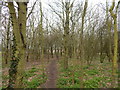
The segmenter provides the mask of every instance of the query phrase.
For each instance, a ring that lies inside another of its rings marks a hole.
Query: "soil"
[[[55,62],[58,62],[54,59],[55,60],[51,60],[47,68],[47,73],[48,81],[47,79],[46,83],[45,83],[39,87],[43,88],[56,88],[57,72],[58,74],[57,69],[57,63]]]

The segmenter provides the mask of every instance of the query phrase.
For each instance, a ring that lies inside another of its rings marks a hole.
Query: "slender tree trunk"
[[[47,51],[48,61],[49,63],[49,53],[50,55],[49,51],[49,47],[48,46]]]
[[[118,3],[118,88],[120,88],[120,0]]]
[[[117,23],[117,14],[112,12],[114,11],[113,10],[115,6],[115,0],[113,0],[112,5],[109,11],[110,11],[111,17],[113,18],[114,22],[114,54],[112,64],[112,69],[113,83],[113,88],[114,86],[116,81],[116,77],[117,73],[116,74],[117,68],[117,62],[118,56],[117,58],[118,54],[118,36]]]
[[[79,44],[80,48],[79,47],[80,52],[79,50],[80,54],[79,52],[80,58],[80,66],[81,64],[80,68],[81,67],[80,71],[81,69],[80,82],[80,88],[84,88],[83,81],[83,75],[84,77],[83,72],[83,64],[84,60],[83,62],[84,58],[84,53],[85,55],[84,50],[83,37],[83,33],[84,25],[84,21],[85,17],[88,4],[88,0],[85,0],[84,11],[83,9],[82,19],[82,23],[80,37],[80,46]]]
[[[63,50],[61,46],[60,48],[60,54],[62,57],[63,53],[62,54]]]
[[[119,37],[118,39],[118,88],[120,88],[120,30],[119,30],[119,32],[118,32],[118,37]],[[119,28],[120,29],[120,28]]]
[[[29,58],[30,52],[29,47],[27,45],[26,52],[26,62],[29,62]]]
[[[8,49],[9,45],[9,41],[10,37],[9,38],[10,32],[10,19],[9,19],[7,31],[7,40],[6,44],[5,57],[5,64],[9,63],[8,62],[9,52],[9,47]]]
[[[108,43],[109,47],[108,45],[109,48],[108,53],[109,63],[111,61],[113,56],[112,57],[112,52],[111,39],[112,39],[111,36],[111,23],[112,25],[111,19],[109,22],[109,18],[108,13],[109,12],[108,7],[108,2],[106,0],[106,19],[107,17],[106,21],[108,33],[109,36],[108,39],[109,42]]]
[[[69,18],[70,10],[68,9],[70,9],[69,5],[70,7],[70,2],[65,2],[65,7],[66,11],[65,9],[66,17],[66,18],[64,30],[64,38],[63,36],[64,40],[64,69],[68,69],[68,64],[69,50]]]
[[[103,37],[102,32],[103,34],[102,28],[100,31],[100,63],[103,63]]]
[[[51,46],[50,48],[52,59],[53,57],[53,46]]]

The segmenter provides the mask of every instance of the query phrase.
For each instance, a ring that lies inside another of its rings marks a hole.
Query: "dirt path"
[[[51,60],[49,66],[48,64],[47,72],[48,80],[46,81],[47,82],[42,85],[41,84],[41,88],[56,88],[56,84],[57,74],[57,67],[56,60]]]

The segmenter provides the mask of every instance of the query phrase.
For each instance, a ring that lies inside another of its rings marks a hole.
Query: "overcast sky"
[[[101,4],[105,5],[106,4],[106,0],[88,0],[88,5],[89,3],[88,7],[93,6],[97,4],[103,3]],[[42,2],[43,9],[45,9],[49,8],[48,4],[53,4],[51,3],[55,2],[59,0],[41,0]],[[36,0],[30,0],[29,5],[28,3],[28,7],[31,7],[34,3]],[[84,2],[86,0],[74,0],[79,2],[82,1]],[[35,7],[35,10],[39,10],[39,8]],[[113,0],[108,0],[109,3],[113,2],[111,1]],[[115,0],[117,2],[120,0]],[[7,0],[2,0],[2,1],[6,1]],[[71,1],[73,0],[69,0]],[[21,0],[19,0],[19,1],[20,1]],[[38,0],[38,1],[39,1],[40,0]],[[47,13],[48,13],[48,12],[47,11]],[[0,1],[1,2],[1,0]]]
[[[95,4],[102,3],[105,4],[106,3],[106,0],[88,0],[88,1],[90,5],[95,5]],[[46,7],[47,5],[46,5],[48,2],[55,2],[56,0],[41,0],[43,2],[43,5]],[[108,2],[112,2],[112,0],[107,0]],[[85,0],[77,0],[77,1],[85,1]],[[35,0],[30,0],[30,1],[34,2]],[[117,3],[119,0],[115,0]],[[58,1],[58,0],[57,0]],[[71,0],[72,1],[72,0]]]

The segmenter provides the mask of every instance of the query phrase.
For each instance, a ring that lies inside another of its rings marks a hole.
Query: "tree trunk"
[[[80,37],[80,44],[79,45],[80,49],[79,47],[79,52],[80,58],[79,56],[80,60],[80,66],[81,64],[80,68],[81,67],[80,71],[81,69],[80,82],[80,88],[83,88],[84,87],[83,82],[83,75],[84,77],[83,72],[83,64],[84,60],[83,62],[84,58],[84,53],[85,55],[84,50],[83,37],[83,33],[84,25],[84,21],[85,17],[88,4],[88,2],[89,1],[85,0],[85,3],[82,16],[82,23]]]
[[[118,88],[120,88],[120,0],[118,3]]]
[[[69,19],[70,9],[69,5],[70,7],[70,2],[65,2],[65,7],[66,11],[65,9],[66,17],[66,18],[64,30],[64,38],[63,36],[64,40],[64,69],[68,69],[68,63],[69,51],[68,52],[69,48]]]
[[[9,41],[10,37],[9,38],[10,32],[10,18],[8,22],[7,35],[7,40],[6,44],[5,57],[5,64],[9,63],[8,62],[9,52],[9,47],[8,49],[9,45]]]
[[[112,21],[110,20],[109,22],[108,10],[109,12],[108,7],[108,2],[106,0],[106,19],[107,17],[106,21],[108,33],[109,38],[108,36],[108,50],[109,48],[108,53],[109,63],[111,61],[113,56],[112,57],[112,52],[111,39],[112,39],[111,36],[111,29]]]
[[[27,7],[27,3],[23,2],[19,3],[21,2],[17,3],[19,8],[18,11],[18,18],[16,17],[16,13],[15,11],[13,2],[8,2],[8,5],[12,20],[13,31],[14,39],[13,37],[13,42],[12,51],[13,49],[12,55],[11,66],[10,64],[9,74],[10,78],[9,79],[9,83],[8,88],[14,88],[12,87],[19,88],[23,86],[22,83],[24,70],[25,62],[25,50],[26,46],[25,43],[26,27],[26,21]]]
[[[53,58],[53,47],[51,45],[50,49],[52,58]]]
[[[111,17],[113,18],[114,22],[114,54],[112,64],[112,69],[113,83],[113,88],[116,81],[116,77],[117,73],[116,74],[117,68],[117,60],[118,56],[117,58],[118,54],[118,36],[117,23],[117,14],[112,12],[114,11],[113,10],[115,6],[115,0],[113,0],[112,5],[109,11],[110,11]]]

